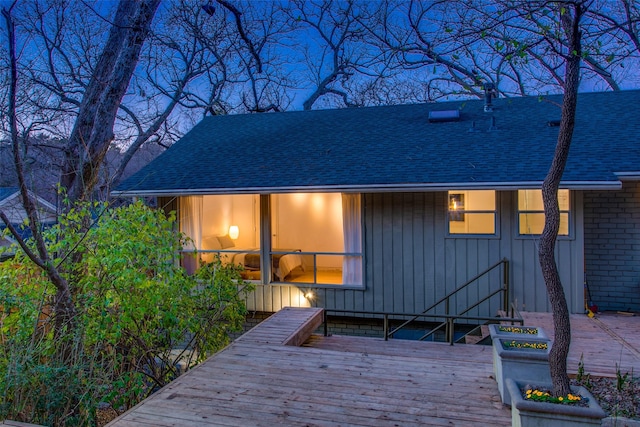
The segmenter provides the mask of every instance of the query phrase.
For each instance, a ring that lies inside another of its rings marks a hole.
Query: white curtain
[[[188,242],[183,249],[186,251],[196,249],[202,249],[202,228],[203,206],[203,196],[188,196],[186,197],[181,197],[179,208],[180,216],[179,220],[180,230],[182,232],[191,238],[192,242]],[[183,259],[183,264],[188,273],[192,274],[199,266],[198,258],[192,254],[185,253]]]
[[[342,194],[343,231],[344,241],[344,251],[347,253],[362,253],[361,205],[361,199],[360,194]],[[343,261],[343,283],[351,285],[362,285],[362,256],[349,256],[345,255]]]

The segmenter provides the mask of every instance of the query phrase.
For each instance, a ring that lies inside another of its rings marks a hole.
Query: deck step
[[[465,344],[476,344],[483,345],[487,343],[487,339],[490,337],[490,333],[489,329],[487,325],[480,325],[476,328],[470,333],[465,336]]]
[[[249,342],[267,344],[272,344],[294,346],[301,346],[317,328],[322,325],[323,319],[323,309],[319,308],[309,308],[285,307],[268,318],[235,340],[238,342]]]
[[[503,310],[498,310],[497,313],[497,319],[502,318],[508,318],[510,317],[508,313]],[[514,323],[510,321],[499,321],[499,324],[504,325],[511,325]]]

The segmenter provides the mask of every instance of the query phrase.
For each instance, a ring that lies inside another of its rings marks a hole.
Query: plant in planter
[[[521,326],[523,327],[509,326],[499,326],[496,328],[499,333],[515,334],[536,335],[539,333],[539,329],[534,327],[527,327]]]
[[[534,350],[546,350],[549,346],[549,341],[534,341],[512,340],[504,341],[506,340],[500,340],[501,345],[506,349],[514,349],[525,350],[529,349]]]
[[[552,427],[575,427],[592,425],[597,426],[601,425],[601,421],[605,414],[593,397],[584,387],[572,387],[571,392],[564,396],[555,396],[550,391],[552,387],[550,383],[534,386],[522,381],[516,381],[509,378],[506,382],[506,386],[511,397],[512,405],[512,427],[535,427],[539,426]]]
[[[506,380],[509,378],[521,381],[530,381],[551,382],[549,366],[549,355],[551,344],[550,340],[546,339],[517,339],[501,337],[497,337],[493,342],[494,373],[500,394],[503,403],[508,405],[512,403],[511,397],[506,388]]]
[[[542,328],[526,326],[501,325],[495,324],[490,324],[489,327],[490,337],[494,340],[500,337],[510,337],[528,339],[526,338],[544,339],[548,339],[547,335],[542,329]]]
[[[581,395],[569,393],[567,396],[558,396],[560,397],[552,396],[548,391],[544,391],[537,388],[525,388],[524,393],[523,391],[525,400],[553,403],[560,404],[578,404],[584,401]]]

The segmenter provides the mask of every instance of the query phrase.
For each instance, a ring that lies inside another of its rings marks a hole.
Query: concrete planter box
[[[572,387],[572,392],[588,399],[589,407],[530,401],[525,400],[520,389],[525,383],[508,378],[505,383],[511,397],[512,415],[512,427],[565,427],[600,426],[603,419],[606,415],[591,394],[584,387]],[[551,388],[550,382],[545,386]]]
[[[506,388],[506,379],[510,378],[514,380],[527,381],[534,381],[538,383],[551,383],[548,358],[551,347],[551,341],[547,339],[539,339],[525,338],[521,339],[496,337],[493,341],[493,360],[495,377],[503,404],[511,405],[511,398]],[[509,343],[514,341],[521,343],[527,343],[537,345],[546,344],[546,349],[532,348],[510,348],[504,343]]]
[[[531,339],[549,339],[545,332],[540,327],[520,326],[513,326],[494,324],[488,324],[489,330],[492,340],[498,338]],[[505,329],[522,330],[523,333],[505,330]],[[528,332],[535,332],[536,333],[530,333]]]

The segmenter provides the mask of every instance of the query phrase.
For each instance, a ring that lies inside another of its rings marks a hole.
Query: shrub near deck
[[[0,417],[46,425],[90,425],[99,402],[109,403],[114,408],[128,408],[178,376],[178,364],[189,366],[226,345],[229,331],[240,329],[244,320],[243,288],[238,269],[213,263],[200,270],[197,276],[187,276],[174,259],[186,240],[176,232],[174,218],[139,204],[113,209],[101,204],[91,204],[61,217],[59,224],[48,231],[47,238],[50,253],[60,255],[55,261],[73,286],[78,313],[77,326],[56,337],[48,326],[48,318],[38,319],[55,291],[40,271],[18,247],[14,259],[0,264],[0,304],[4,310],[0,336]],[[60,352],[59,343],[74,343],[69,352]]]

